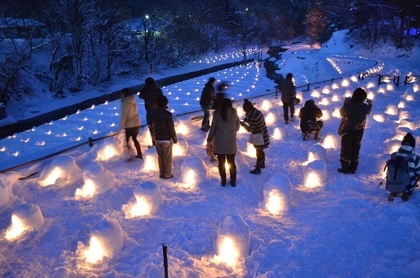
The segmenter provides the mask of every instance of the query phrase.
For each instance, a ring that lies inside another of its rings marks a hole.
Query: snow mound
[[[78,167],[74,158],[70,156],[60,156],[55,159],[41,172],[39,180],[39,184],[42,186],[51,186],[49,185],[65,186],[74,183],[80,179],[82,175],[82,170]]]
[[[292,185],[290,180],[287,176],[280,174],[281,175],[276,175],[270,178],[270,180],[265,183],[263,188],[264,202],[260,206],[261,209],[269,211],[272,214],[280,214],[290,209],[292,200]]]
[[[191,158],[185,159],[181,166],[181,179],[180,177],[181,182],[190,186],[190,187],[194,187],[201,184],[206,182],[208,178],[208,174],[207,169],[205,163],[201,158],[197,157],[193,157]]]
[[[86,198],[91,197],[95,195],[103,193],[119,184],[119,181],[115,179],[115,175],[112,172],[95,162],[91,162],[84,168],[82,176],[83,176],[84,184],[82,188],[76,189],[75,196],[77,198]]]

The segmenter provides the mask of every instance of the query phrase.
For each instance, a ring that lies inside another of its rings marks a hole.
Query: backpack
[[[386,171],[385,183],[387,191],[398,193],[407,191],[411,184],[411,179],[407,160],[408,160],[409,156],[406,157],[398,156],[395,153],[391,155],[391,157],[386,163],[385,168],[384,166],[384,171]]]

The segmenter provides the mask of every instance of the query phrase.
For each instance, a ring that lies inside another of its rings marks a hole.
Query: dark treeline
[[[335,30],[348,29],[350,38],[370,49],[387,41],[400,48],[411,49],[419,38],[420,18],[420,7],[417,0],[266,0],[262,1],[248,0],[123,0],[117,1],[101,0],[1,0],[0,8],[0,101],[7,102],[9,96],[27,93],[19,85],[22,71],[29,73],[48,86],[48,90],[59,97],[66,91],[82,91],[86,85],[98,86],[116,75],[134,77],[155,72],[165,68],[182,66],[188,62],[211,51],[218,52],[228,47],[244,50],[251,46],[260,48],[277,44],[286,44],[298,37],[303,36],[310,39],[311,43],[321,43],[328,39]],[[47,65],[35,67],[38,53],[43,53]]]

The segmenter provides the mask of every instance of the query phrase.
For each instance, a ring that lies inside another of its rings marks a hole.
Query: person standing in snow
[[[237,150],[237,141],[236,134],[240,127],[240,121],[236,110],[232,106],[232,101],[227,98],[222,100],[220,109],[217,109],[214,113],[209,133],[207,139],[207,144],[212,146],[213,153],[217,155],[218,159],[218,168],[221,179],[221,185],[226,186],[226,162],[229,164],[230,184],[234,188],[236,185],[237,172],[236,170],[235,157]]]
[[[391,154],[391,158],[396,157],[403,157],[407,164],[409,170],[410,180],[410,184],[407,185],[407,190],[402,194],[401,198],[404,202],[408,200],[409,196],[411,196],[417,184],[417,180],[420,179],[420,157],[414,153],[414,150],[416,141],[412,134],[408,132],[404,137],[401,143],[401,146],[396,153]],[[399,194],[395,192],[391,192],[388,197],[388,200],[392,200]]]
[[[280,85],[281,96],[281,100],[283,105],[283,113],[285,124],[289,124],[289,108],[290,110],[290,115],[291,121],[294,121],[294,116],[295,110],[294,106],[293,99],[296,98],[296,88],[293,79],[293,74],[291,73],[287,73],[286,78]]]
[[[214,77],[210,77],[208,81],[202,91],[200,99],[200,105],[203,111],[203,118],[201,126],[201,130],[205,131],[206,132],[209,130],[210,126],[209,120],[210,116],[210,112],[209,111],[211,107],[213,100],[215,91],[214,86],[216,80]]]
[[[222,101],[223,101],[226,96],[225,90],[226,91],[228,87],[227,83],[223,82],[217,86],[217,91],[215,95],[212,107],[214,110],[220,109]]]
[[[158,107],[157,102],[159,96],[163,94],[162,90],[155,84],[155,80],[151,77],[147,77],[145,80],[145,87],[142,88],[139,95],[139,98],[144,100],[144,105],[146,112],[146,117],[147,123],[149,127],[150,134],[153,134],[150,130],[149,119],[149,112],[153,109],[157,108]],[[152,144],[155,145],[154,139],[152,135]]]
[[[160,178],[169,179],[173,177],[172,170],[172,163],[173,159],[172,152],[172,146],[177,143],[177,138],[174,126],[173,117],[172,113],[168,111],[168,99],[163,95],[159,95],[157,101],[157,108],[149,110],[149,114],[150,126],[152,137],[155,141],[157,154],[158,154],[159,176]]]
[[[341,135],[341,151],[340,156],[341,168],[337,169],[340,172],[345,174],[356,173],[359,162],[359,153],[366,123],[366,117],[370,114],[372,107],[372,101],[367,98],[367,94],[365,90],[359,87],[353,93],[350,103],[344,105],[340,110],[340,114],[342,118]],[[365,99],[367,103],[364,103]]]
[[[128,88],[124,88],[121,92],[121,118],[119,128],[119,133],[124,127],[125,133],[126,146],[129,151],[129,139],[132,138],[137,154],[135,157],[140,159],[144,159],[143,158],[139,142],[138,143],[137,136],[139,133],[140,126],[141,124],[138,112],[138,108],[135,97]]]
[[[316,105],[314,100],[311,99],[306,101],[304,107],[301,108],[299,112],[299,116],[301,120],[300,123],[300,127],[302,134],[302,140],[309,140],[311,136],[310,134],[314,134],[314,140],[319,140],[321,139],[319,135],[321,130],[323,126],[323,122],[317,119],[323,116],[321,109]]]
[[[269,144],[269,136],[264,116],[259,110],[255,108],[251,102],[247,99],[245,99],[243,105],[243,109],[246,113],[245,120],[240,122],[243,127],[249,132],[251,132],[250,142],[253,144],[256,150],[257,161],[254,169],[249,172],[252,174],[260,174],[262,168],[265,168],[265,156],[264,149],[268,148]],[[256,140],[251,140],[253,137]]]

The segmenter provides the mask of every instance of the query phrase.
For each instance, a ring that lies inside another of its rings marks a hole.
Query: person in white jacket
[[[140,126],[141,124],[138,112],[138,108],[135,97],[128,88],[124,88],[121,92],[121,118],[119,128],[120,132],[123,128],[125,131],[126,146],[128,150],[130,149],[129,144],[129,139],[132,138],[137,154],[135,157],[139,159],[143,159],[141,150],[140,145],[137,139],[137,136],[139,133]]]

